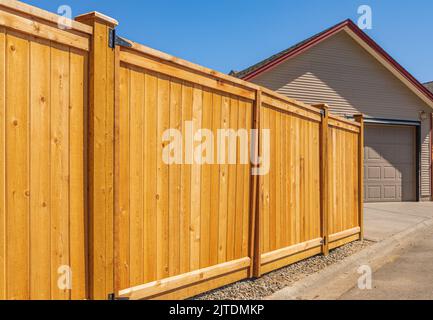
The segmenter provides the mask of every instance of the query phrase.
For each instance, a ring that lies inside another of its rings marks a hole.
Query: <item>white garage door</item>
[[[387,202],[416,201],[416,131],[415,127],[403,126],[367,125],[365,129],[365,202]]]

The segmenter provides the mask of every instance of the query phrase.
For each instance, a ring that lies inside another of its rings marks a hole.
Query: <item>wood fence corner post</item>
[[[329,134],[328,130],[329,128],[328,124],[329,110],[328,106],[325,104],[314,105],[321,109],[322,121],[321,120],[320,147],[320,192],[321,214],[321,236],[323,240],[322,247],[322,252],[326,257],[329,253],[329,240],[328,219],[330,212],[329,185],[330,181],[329,172],[329,155],[328,148],[329,142],[328,138]]]
[[[118,23],[113,19],[97,12],[92,12],[75,18],[75,20],[93,27],[93,35],[91,39],[91,47],[89,55],[89,87],[88,126],[88,149],[87,153],[88,161],[88,228],[89,232],[88,241],[88,270],[89,294],[91,299],[103,300],[114,293],[114,210],[114,128],[115,70],[114,29]]]
[[[250,246],[250,256],[252,260],[251,262],[250,275],[257,278],[261,276],[261,219],[260,200],[261,196],[260,187],[261,176],[255,175],[251,172],[251,181],[250,204],[251,212],[250,217],[250,239],[251,237]],[[258,167],[258,162],[261,142],[260,127],[260,111],[262,103],[262,92],[260,88],[256,92],[256,100],[254,104],[253,115],[253,130],[257,130],[255,137],[256,140],[252,146],[254,149],[253,153],[255,158],[252,167],[254,166]]]
[[[360,128],[358,148],[358,196],[359,204],[358,208],[359,212],[358,214],[359,218],[359,223],[361,231],[360,232],[360,239],[363,240],[364,238],[364,116],[361,114],[355,116],[355,120],[360,124]]]

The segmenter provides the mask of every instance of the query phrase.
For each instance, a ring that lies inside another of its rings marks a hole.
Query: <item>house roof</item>
[[[239,72],[231,72],[231,75],[246,80],[251,80],[255,77],[300,54],[304,52],[310,48],[340,32],[345,31],[365,49],[402,81],[416,94],[430,106],[433,108],[433,92],[428,89],[423,85],[383,49],[371,38],[356,25],[352,20],[348,19],[309,38],[260,62],[246,69]]]
[[[429,81],[431,82],[424,83],[424,85],[429,91],[433,93],[433,81]]]

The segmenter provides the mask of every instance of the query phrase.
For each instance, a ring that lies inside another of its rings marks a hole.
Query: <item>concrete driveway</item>
[[[401,203],[371,203],[365,204],[364,216],[365,232],[365,238],[374,241],[381,241],[406,230],[420,223],[433,218],[433,202],[405,202]]]

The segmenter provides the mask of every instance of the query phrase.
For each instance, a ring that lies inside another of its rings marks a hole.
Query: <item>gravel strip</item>
[[[192,298],[192,300],[259,300],[269,296],[278,291],[306,277],[323,269],[328,266],[336,263],[352,255],[373,244],[375,242],[366,241],[357,241],[331,251],[329,256],[325,257],[320,255],[307,259],[272,272],[257,279],[248,279],[214,290]]]

